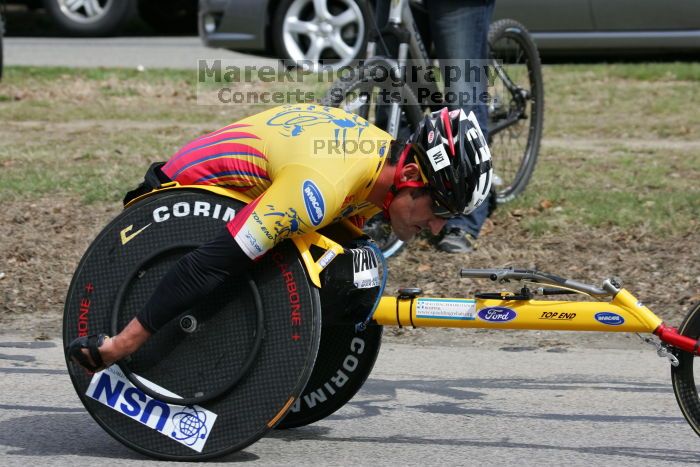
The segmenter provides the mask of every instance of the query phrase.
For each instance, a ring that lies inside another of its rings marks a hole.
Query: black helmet
[[[444,108],[424,118],[416,132],[412,135],[409,144],[413,156],[420,166],[424,181],[429,186],[435,204],[433,210],[435,214],[444,217],[470,213],[480,205],[488,196],[492,180],[491,153],[473,111],[467,116],[463,110],[450,111]]]

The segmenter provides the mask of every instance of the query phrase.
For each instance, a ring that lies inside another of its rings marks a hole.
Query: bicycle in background
[[[393,82],[386,77],[397,70],[416,69],[435,69],[434,60],[429,53],[432,41],[427,27],[418,27],[414,17],[424,18],[428,15],[424,5],[406,0],[391,1],[388,24],[380,29],[373,17],[374,27],[368,42],[367,56],[352,73],[353,79],[342,78],[332,85],[322,102],[358,114],[396,137],[401,132],[411,133],[421,121],[425,112],[438,110],[447,104],[439,98],[443,80],[438,76],[428,80],[407,79],[403,76],[393,76]],[[500,204],[510,201],[525,190],[535,168],[543,127],[544,96],[540,57],[535,44],[526,28],[514,20],[504,19],[491,24],[488,35],[489,51],[488,68],[489,89],[488,122],[489,144],[494,155],[496,202]],[[391,231],[390,227],[380,214],[369,220],[365,231],[375,239],[387,257],[399,250],[403,244]],[[392,55],[387,42],[398,52]]]

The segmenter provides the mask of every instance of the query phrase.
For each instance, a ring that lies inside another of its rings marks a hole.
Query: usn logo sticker
[[[216,419],[217,415],[199,406],[182,406],[172,405],[152,399],[136,388],[124,376],[119,369],[113,366],[94,375],[86,392],[87,396],[140,423],[198,452],[202,452]],[[140,378],[143,383],[162,394],[172,397],[178,396],[147,380]]]
[[[616,313],[608,312],[599,312],[594,315],[595,320],[603,324],[609,325],[616,326],[620,325],[624,323],[624,318]]]
[[[488,307],[483,309],[478,312],[478,316],[481,320],[489,322],[500,323],[509,322],[516,318],[517,314],[515,311],[509,308],[495,306],[497,307]]]
[[[310,180],[306,180],[303,184],[302,189],[302,194],[307,212],[311,221],[314,226],[318,226],[323,220],[325,212],[325,208],[323,196],[317,186]]]

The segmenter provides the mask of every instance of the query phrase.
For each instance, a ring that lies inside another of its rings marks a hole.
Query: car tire
[[[174,34],[197,33],[197,19],[198,5],[197,0],[138,0],[138,11],[140,18],[158,33],[169,34]]]
[[[367,33],[372,21],[370,7],[367,0],[326,0],[327,17],[320,16],[315,10],[314,3],[310,0],[282,0],[274,12],[269,37],[271,37],[274,50],[279,58],[292,61],[309,60],[316,62],[310,68],[317,68],[316,56],[323,65],[330,65],[336,68],[350,64],[354,60],[365,55],[367,40]],[[295,32],[291,29],[290,18],[297,18],[297,27],[306,27],[326,32],[321,33]],[[317,47],[319,54],[311,53],[311,42],[318,38],[319,44],[325,41],[324,45]],[[342,18],[348,19],[347,23],[340,26]]]
[[[75,36],[106,36],[115,34],[129,21],[133,18],[135,11],[133,0],[91,0],[77,1],[80,6],[74,11],[70,11],[65,0],[44,0],[44,5],[47,12],[57,26],[66,33]],[[97,11],[89,5],[98,5],[102,7],[103,11]]]

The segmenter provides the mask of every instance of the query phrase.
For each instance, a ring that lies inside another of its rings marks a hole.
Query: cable
[[[382,46],[384,52],[383,55],[389,57],[389,50],[387,45],[384,40],[380,29],[377,23],[376,16],[376,9],[379,6],[375,7],[375,11],[370,14],[374,28],[378,36],[378,38]],[[376,3],[378,4],[384,0],[380,0]],[[382,55],[381,53],[376,55]]]

